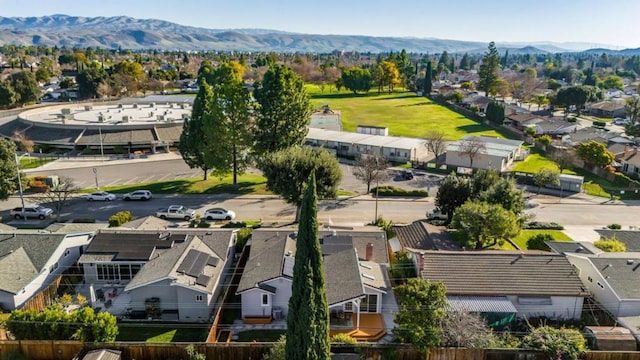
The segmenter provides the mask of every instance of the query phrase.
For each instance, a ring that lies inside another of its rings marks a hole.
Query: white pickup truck
[[[186,221],[190,221],[190,220],[195,218],[196,214],[196,211],[181,205],[172,205],[167,208],[163,208],[156,211],[156,216],[162,219],[182,219]]]

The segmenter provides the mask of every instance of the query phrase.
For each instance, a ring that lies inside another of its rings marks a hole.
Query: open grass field
[[[320,92],[319,87],[314,85],[306,85],[307,90],[311,96],[313,105],[317,107],[327,104],[331,109],[341,111],[342,115],[343,130],[355,132],[358,125],[367,125],[387,127],[390,135],[409,137],[423,137],[429,130],[440,130],[446,132],[448,140],[457,140],[466,135],[484,135],[504,137],[496,131],[485,125],[476,122],[435,103],[424,97],[418,97],[414,93],[406,92],[383,93],[379,95],[376,90],[365,94],[355,94],[346,91],[329,93],[326,89],[324,93]]]
[[[572,239],[560,230],[522,230],[519,235],[511,239],[520,249],[528,249],[527,242],[530,237],[539,234],[550,234],[555,241],[559,241],[568,242],[573,241]]]
[[[158,326],[147,324],[140,326],[137,324],[119,324],[119,333],[115,341],[138,341],[158,343],[183,342],[205,342],[208,334],[208,327],[195,325],[192,327],[182,327],[162,325]]]
[[[232,177],[228,176],[221,178],[213,176],[209,176],[208,180],[202,180],[202,177],[180,179],[176,180],[148,183],[133,184],[105,187],[100,190],[116,193],[125,193],[141,189],[149,190],[155,194],[170,194],[174,193],[191,194],[272,194],[266,190],[266,178],[260,175],[250,174],[245,174],[238,177],[238,184],[234,186],[232,183]],[[96,189],[87,189],[88,193]]]

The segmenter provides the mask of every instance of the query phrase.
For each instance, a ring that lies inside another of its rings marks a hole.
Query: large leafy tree
[[[500,60],[498,51],[493,41],[489,43],[487,52],[483,56],[479,71],[479,77],[478,88],[486,92],[487,96],[491,96],[496,93],[499,82],[499,78]]]
[[[547,168],[543,168],[534,174],[533,178],[534,182],[538,187],[538,193],[540,193],[541,188],[548,185],[559,186],[560,184],[560,176],[559,172]]]
[[[23,104],[34,103],[39,99],[40,95],[39,87],[34,73],[27,71],[21,71],[10,75],[7,80],[15,91],[18,103]]]
[[[563,328],[558,329],[550,326],[545,326],[534,328],[522,339],[523,348],[541,351],[545,353],[550,359],[558,359],[577,360],[587,349],[586,340],[579,330],[575,329]]]
[[[0,108],[7,108],[12,106],[17,102],[18,96],[15,91],[11,85],[8,81],[0,81]]]
[[[315,175],[311,173],[302,199],[300,220],[296,242],[295,262],[293,271],[292,294],[289,303],[289,313],[287,317],[287,329],[285,351],[285,359],[330,359],[329,330],[329,313],[326,295],[322,253],[318,236],[316,180]]]
[[[255,114],[256,122],[254,130],[255,145],[254,150],[259,155],[273,152],[302,144],[308,132],[308,127],[312,110],[310,99],[304,88],[304,82],[298,75],[289,68],[281,65],[273,64],[265,74],[263,80],[257,84],[253,94],[258,105]]]
[[[213,93],[211,88],[204,79],[200,84],[199,91],[194,101],[192,111],[191,118],[184,121],[183,127],[178,148],[186,164],[191,168],[199,168],[203,170],[203,179],[207,180],[209,170],[213,169],[213,164],[211,154],[216,149],[204,142],[204,130],[203,126],[205,117],[209,116],[208,109],[213,98]]]
[[[302,198],[305,185],[312,173],[315,173],[317,193],[320,198],[335,198],[337,194],[337,188],[343,176],[337,158],[323,149],[314,149],[307,147],[293,147],[265,155],[259,162],[258,166],[267,179],[267,188],[283,197],[286,202],[299,208]],[[296,212],[296,221],[299,220],[300,212],[298,208]]]
[[[443,214],[447,214],[448,220],[450,222],[456,209],[467,201],[471,195],[471,185],[468,178],[465,178],[457,176],[453,173],[444,178],[438,190],[436,198],[436,206],[438,206]]]
[[[341,81],[345,88],[351,90],[354,94],[358,92],[363,92],[365,93],[369,91],[372,85],[372,76],[369,70],[364,68],[358,67],[351,68],[342,70]]]
[[[614,160],[615,156],[608,150],[605,144],[598,142],[594,140],[590,140],[592,141],[585,142],[578,145],[577,149],[577,153],[580,158],[586,163],[592,166],[603,167],[610,164]]]
[[[5,138],[0,138],[0,200],[6,200],[18,187],[18,176],[15,158],[16,147],[15,143]]]
[[[245,170],[249,162],[249,153],[251,145],[251,121],[249,105],[250,99],[248,90],[243,86],[242,79],[238,75],[237,66],[233,62],[222,64],[215,69],[214,74],[215,85],[212,86],[212,100],[207,103],[206,116],[203,117],[203,138],[205,143],[209,148],[208,156],[211,160],[212,172],[217,175],[224,175],[232,171],[233,177],[233,184],[237,184],[237,176]]]
[[[475,198],[488,189],[494,185],[501,181],[501,177],[498,171],[494,169],[480,169],[475,172],[471,178],[471,197]]]
[[[91,98],[98,97],[98,89],[101,84],[106,84],[108,81],[108,76],[106,72],[103,68],[95,66],[91,66],[86,68],[78,73],[76,77],[76,81],[78,85],[79,96],[83,98]]]
[[[485,202],[470,200],[455,210],[455,213],[453,217],[452,226],[465,234],[478,250],[491,245],[495,245],[499,240],[515,236],[520,232],[520,223],[517,215],[498,204],[490,204]]]
[[[560,89],[555,98],[555,104],[567,108],[574,105],[579,116],[582,109],[587,102],[592,102],[602,100],[603,94],[601,90],[593,86],[588,86],[585,85],[581,86],[573,86]]]
[[[499,178],[497,182],[493,184],[487,189],[478,195],[478,199],[487,203],[501,205],[504,209],[521,216],[525,206],[523,191],[517,188],[513,179],[510,180]]]
[[[392,331],[402,343],[409,343],[419,350],[424,351],[430,347],[439,345],[441,340],[441,330],[440,323],[446,314],[445,308],[447,303],[445,285],[440,282],[431,282],[418,278],[409,278],[406,284],[395,287],[394,292],[398,300],[399,306],[399,310],[395,315],[395,320],[396,326]]]

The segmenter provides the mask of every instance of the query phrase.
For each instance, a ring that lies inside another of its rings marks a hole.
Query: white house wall
[[[560,296],[551,296],[551,305],[531,304],[520,304],[518,301],[518,296],[507,296],[517,310],[518,312],[518,316],[524,316],[528,318],[545,316],[544,317],[555,319],[572,319],[579,320],[581,317],[584,297]]]
[[[192,289],[181,286],[172,286],[175,290],[177,295],[178,303],[179,320],[187,322],[193,321],[204,322],[208,321],[212,306],[211,301],[211,295],[196,291]],[[202,301],[196,301],[196,296],[202,296]]]
[[[271,316],[273,307],[279,307],[282,311],[282,315],[286,317],[288,310],[288,305],[292,292],[292,280],[282,277],[267,281],[263,284],[276,287],[276,293],[272,294],[266,291],[257,288],[241,293],[242,311],[242,317],[261,316]],[[262,306],[262,294],[264,293],[269,294],[270,301],[268,306]]]
[[[592,295],[594,299],[616,317],[627,316],[635,316],[640,315],[640,306],[639,308],[640,299],[633,301],[627,301],[622,305],[621,300],[600,273],[587,258],[571,254],[567,254],[567,258],[571,264],[575,266],[582,282]]]
[[[506,166],[508,165],[503,157],[498,156],[494,156],[487,154],[478,154],[473,160],[473,168],[478,169],[487,169],[492,168],[497,170],[502,171],[506,170]],[[470,161],[468,156],[456,151],[447,151],[445,163],[449,166],[453,166],[470,167]]]
[[[134,289],[129,291],[130,297],[131,295],[130,306],[133,310],[145,310],[145,300],[154,297],[160,298],[159,308],[163,310],[178,310],[178,301],[177,292],[174,286],[171,287],[172,279],[166,279],[161,281],[160,281]]]

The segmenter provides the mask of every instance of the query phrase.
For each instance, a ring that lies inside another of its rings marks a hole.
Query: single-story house
[[[580,319],[584,298],[589,296],[575,270],[564,255],[552,254],[546,252],[486,251],[425,251],[418,261],[419,276],[426,280],[443,282],[446,287],[446,293],[450,303],[454,300],[458,308],[466,308],[473,312],[491,314],[495,318],[501,315],[503,319],[513,319],[513,314],[521,318],[544,317],[556,319]]]
[[[78,261],[83,267],[85,284],[89,285],[89,297],[94,308],[101,308],[117,316],[131,316],[131,314],[144,318],[191,322],[204,322],[209,320],[209,316],[221,291],[221,283],[232,261],[236,236],[235,229],[173,229],[169,231],[110,230],[98,232]]]
[[[422,162],[426,162],[433,158],[429,153],[424,139],[376,135],[320,129],[316,128],[309,128],[305,144],[316,147],[321,147],[335,151],[338,156],[357,157],[363,154],[370,152],[382,155],[387,161],[400,162],[418,161]]]
[[[0,233],[0,306],[7,311],[22,307],[30,299],[39,292],[55,282],[62,273],[74,264],[80,255],[83,247],[87,245],[91,238],[91,234],[61,234],[30,232],[18,232],[14,233]]]
[[[342,330],[362,335],[362,339],[377,340],[386,334],[384,316],[391,316],[391,304],[395,304],[387,274],[389,259],[385,233],[378,229],[373,230],[349,230],[323,231],[319,233],[323,255],[327,300],[329,306],[332,332]],[[284,321],[288,314],[288,303],[291,296],[297,232],[279,229],[255,229],[250,242],[250,254],[236,292],[241,298],[241,315],[245,323],[265,323]],[[374,328],[365,329],[368,325]]]
[[[569,146],[576,146],[583,142],[587,142],[593,140],[604,144],[608,144],[611,139],[619,137],[622,133],[611,131],[606,131],[603,129],[598,129],[591,127],[586,128],[580,128],[576,129],[573,133],[567,134],[562,136],[562,143]]]
[[[638,274],[640,274],[640,253],[634,252],[627,252],[623,253],[603,253],[591,255],[587,254],[570,253],[566,254],[568,261],[575,267],[576,271],[585,287],[591,292],[594,299],[615,317],[640,316],[640,286],[638,286]]]
[[[594,103],[587,106],[589,114],[599,117],[607,118],[622,117],[626,114],[625,106],[626,102],[622,101],[601,101],[603,102]]]
[[[623,154],[618,160],[620,164],[620,171],[628,175],[640,176],[640,157],[637,147],[630,149],[626,148]]]
[[[460,141],[449,143],[446,148],[446,158],[445,162],[447,166],[472,168],[477,169],[495,169],[501,172],[506,171],[513,162],[517,160],[524,160],[528,154],[522,147],[523,141],[516,140],[502,139],[485,136],[468,136],[463,137]],[[470,157],[467,153],[472,151],[476,152],[471,163]]]
[[[572,123],[566,120],[561,117],[541,117],[539,118],[533,119],[525,124],[525,127],[532,127],[536,130],[535,134],[540,135],[548,134],[549,135],[563,135],[572,133],[576,131],[580,126],[577,122]]]
[[[486,109],[489,103],[493,102],[494,100],[490,98],[485,96],[479,95],[477,93],[469,95],[462,100],[462,106],[469,108],[473,106],[478,106],[478,107],[482,113],[486,113]]]

